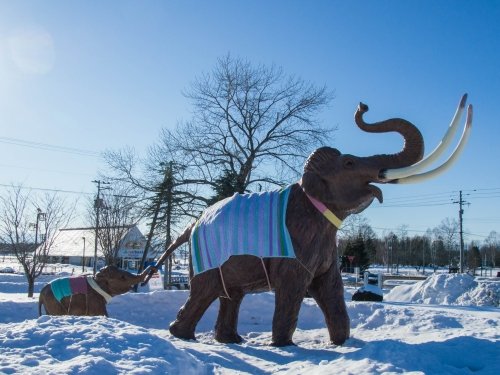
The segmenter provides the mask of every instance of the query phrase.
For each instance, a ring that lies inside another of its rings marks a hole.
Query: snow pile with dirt
[[[409,285],[402,285],[394,287],[384,298],[385,301],[394,301],[412,303],[437,304],[442,305],[477,306],[500,306],[500,283],[492,281],[486,278],[475,278],[467,274],[437,274],[429,277],[425,280]]]

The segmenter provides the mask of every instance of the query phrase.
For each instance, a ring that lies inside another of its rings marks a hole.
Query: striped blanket
[[[235,194],[231,197],[225,199],[206,209],[196,224],[191,235],[193,269],[195,274],[211,269],[219,267],[233,255],[254,255],[260,257],[284,257],[295,258],[294,250],[286,224],[286,213],[290,187],[281,190],[269,192],[246,194]]]
[[[80,276],[78,277],[71,277],[61,278],[53,280],[50,284],[52,292],[57,300],[60,302],[64,297],[70,296],[76,294],[86,294],[88,290],[86,278],[85,276]]]

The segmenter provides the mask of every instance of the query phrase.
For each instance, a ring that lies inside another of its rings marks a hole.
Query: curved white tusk
[[[468,140],[472,126],[473,109],[471,104],[467,109],[467,118],[465,126],[459,143],[453,152],[447,160],[443,164],[436,168],[430,171],[423,173],[410,176],[392,181],[395,183],[399,183],[403,184],[410,183],[415,183],[423,181],[431,178],[443,172],[452,166],[462,152]]]
[[[384,172],[382,176],[384,180],[390,180],[399,179],[414,175],[419,172],[432,163],[447,149],[457,131],[459,122],[463,112],[467,98],[467,94],[464,94],[461,99],[453,118],[443,138],[436,148],[424,159],[410,166],[402,168],[393,169],[389,169]]]

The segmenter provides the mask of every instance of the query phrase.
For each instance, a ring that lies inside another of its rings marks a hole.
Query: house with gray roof
[[[87,228],[70,228],[60,229],[50,249],[48,263],[56,263],[71,264],[77,266],[92,267],[95,261],[95,227]],[[136,270],[142,258],[146,242],[146,238],[135,224],[127,227],[122,238],[119,243],[118,257],[119,262],[118,267],[125,269]],[[104,256],[98,240],[97,249],[97,262],[98,268],[104,265]]]

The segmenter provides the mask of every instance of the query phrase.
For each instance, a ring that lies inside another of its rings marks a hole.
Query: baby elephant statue
[[[103,315],[108,317],[106,306],[112,297],[129,292],[134,285],[143,282],[149,271],[148,268],[138,276],[113,266],[106,266],[99,271],[95,276],[86,276],[59,278],[44,286],[39,295],[39,303],[38,308],[40,317],[42,314],[42,304],[47,315],[68,315],[91,316]]]
[[[397,132],[405,139],[404,148],[398,153],[359,157],[343,153],[331,147],[323,147],[316,150],[306,160],[301,180],[275,193],[236,194],[206,209],[196,223],[188,227],[168,248],[152,269],[152,272],[181,244],[190,240],[193,273],[190,284],[190,295],[170,327],[171,334],[181,339],[194,339],[196,326],[205,311],[215,299],[219,298],[220,305],[215,327],[215,340],[226,343],[240,343],[242,339],[237,331],[238,313],[244,294],[273,290],[275,294],[275,308],[272,323],[272,346],[293,345],[292,336],[296,328],[302,301],[306,295],[313,297],[324,315],[331,343],[341,345],[349,338],[350,323],[344,298],[343,284],[339,267],[336,240],[337,231],[344,219],[367,208],[375,198],[382,204],[382,190],[373,184],[401,184],[420,181],[438,174],[451,165],[463,148],[469,135],[472,121],[472,106],[467,108],[467,118],[459,144],[444,163],[434,169],[428,168],[448,147],[456,131],[465,106],[466,96],[464,94],[452,121],[440,144],[425,159],[423,137],[418,129],[408,121],[396,118],[367,125],[363,117],[369,107],[361,103],[355,114],[355,122],[362,131],[374,133]]]

